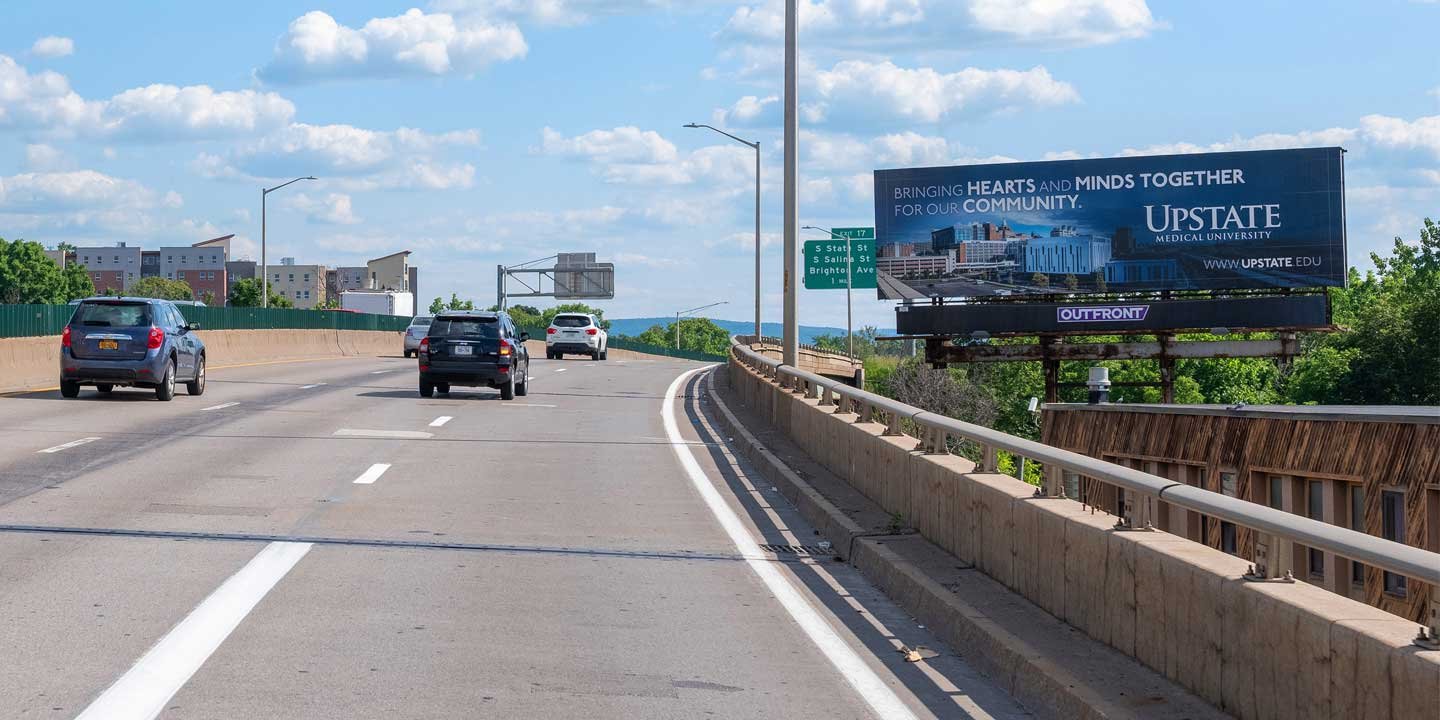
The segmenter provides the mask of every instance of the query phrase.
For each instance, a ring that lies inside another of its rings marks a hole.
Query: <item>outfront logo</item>
[[[1148,314],[1149,305],[1119,306],[1093,306],[1074,306],[1057,308],[1057,321],[1061,323],[1100,322],[1140,322],[1145,320]]]

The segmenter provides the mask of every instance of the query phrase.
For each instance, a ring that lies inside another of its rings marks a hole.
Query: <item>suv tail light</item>
[[[587,335],[593,336],[598,334],[598,330],[592,327],[586,330]]]
[[[420,340],[419,347],[419,353],[429,353],[430,337],[426,337]]]
[[[68,348],[72,346],[71,329],[68,325],[63,329],[61,341],[62,347]]]
[[[499,355],[502,357],[507,357],[513,355],[513,348],[509,341],[501,339],[499,349]]]
[[[147,349],[158,349],[163,345],[165,338],[165,333],[160,327],[152,326],[149,331],[147,345]]]
[[[547,334],[552,334],[552,335],[557,333],[557,329],[554,327],[551,327],[547,328]]]

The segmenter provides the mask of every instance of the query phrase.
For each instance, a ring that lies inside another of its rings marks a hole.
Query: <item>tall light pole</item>
[[[783,230],[784,280],[782,362],[793,367],[798,364],[799,337],[798,324],[798,291],[795,280],[797,260],[798,210],[797,204],[798,162],[797,37],[798,27],[797,0],[785,0],[784,126],[784,197]]]
[[[847,322],[846,328],[848,344],[848,354],[854,359],[852,312],[853,255],[851,238],[847,235],[843,237],[846,242],[846,253],[847,265],[846,288]],[[804,226],[803,228],[827,233],[834,239],[842,237],[831,230],[812,226]]]
[[[680,350],[680,320],[682,315],[687,315],[690,313],[695,312],[720,305],[728,304],[728,301],[721,301],[715,303],[690,309],[689,310],[677,311],[676,316],[675,328],[676,332],[676,349]]]
[[[760,143],[745,140],[722,130],[706,124],[689,123],[683,127],[690,128],[707,128],[726,136],[754,149],[755,153],[755,302],[754,335],[757,341],[762,336],[761,313],[761,163]]]
[[[266,251],[266,199],[270,193],[302,180],[318,180],[312,175],[291,180],[271,188],[262,188],[262,290],[261,294],[262,308],[268,307],[268,263]]]

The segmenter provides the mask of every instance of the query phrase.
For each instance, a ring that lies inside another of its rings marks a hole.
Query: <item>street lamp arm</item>
[[[690,128],[707,128],[726,136],[743,144],[757,150],[758,150],[761,143],[748,141],[707,124],[688,123],[683,127]]]
[[[827,233],[834,239],[846,239],[846,237],[837,234],[831,230],[812,226],[802,226],[802,229],[814,230]]]
[[[267,189],[263,189],[263,194],[268,194],[289,185],[302,180],[317,180],[318,178],[311,176],[306,176],[293,179],[280,185]]]

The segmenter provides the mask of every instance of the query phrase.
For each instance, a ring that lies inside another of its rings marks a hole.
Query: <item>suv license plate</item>
[[[458,356],[468,356],[473,355],[473,346],[458,345],[454,347],[454,354]]]
[[[100,340],[98,345],[100,350],[118,350],[118,341],[112,340]]]

